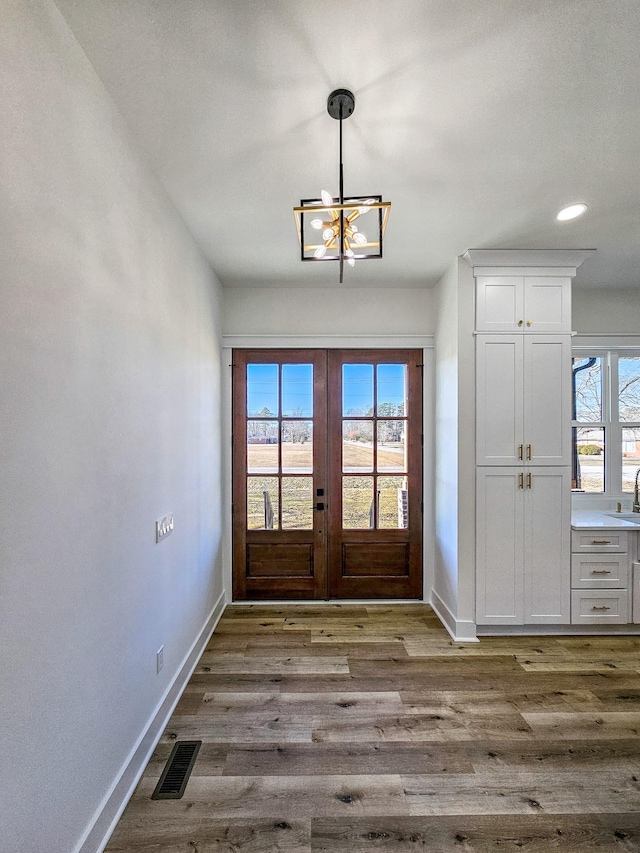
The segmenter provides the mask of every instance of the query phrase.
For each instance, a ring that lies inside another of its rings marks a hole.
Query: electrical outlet
[[[156,663],[157,675],[162,670],[164,661],[164,646],[161,646],[158,650],[156,656]]]
[[[156,543],[160,542],[164,538],[172,532],[174,527],[174,518],[172,513],[171,513],[156,521]]]

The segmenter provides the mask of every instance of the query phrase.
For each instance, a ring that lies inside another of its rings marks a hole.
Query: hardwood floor
[[[565,851],[569,853],[640,851],[640,638],[616,637],[485,638],[478,644],[454,645],[428,605],[228,606],[111,840],[106,853],[265,853],[351,853],[416,851]],[[176,739],[200,739],[203,743],[183,799],[151,801],[151,795]]]

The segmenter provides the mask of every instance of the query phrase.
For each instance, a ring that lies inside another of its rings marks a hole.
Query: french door
[[[422,382],[420,350],[235,350],[233,360],[233,588],[235,600],[359,598],[421,598],[422,592]]]

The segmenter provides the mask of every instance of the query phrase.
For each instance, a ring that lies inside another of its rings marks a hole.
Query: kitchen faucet
[[[640,468],[638,468],[635,475],[634,499],[633,504],[632,511],[635,513],[640,513],[640,508],[639,491],[638,480],[640,473]]]

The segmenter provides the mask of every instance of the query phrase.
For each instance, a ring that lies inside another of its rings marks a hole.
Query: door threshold
[[[422,599],[327,599],[315,600],[311,599],[296,600],[288,599],[282,600],[262,599],[255,599],[251,600],[233,600],[229,602],[230,605],[245,606],[258,605],[262,606],[269,605],[279,606],[290,605],[307,605],[311,606],[332,605],[385,605],[396,604],[400,605],[415,604],[425,604],[429,606],[430,602]]]

